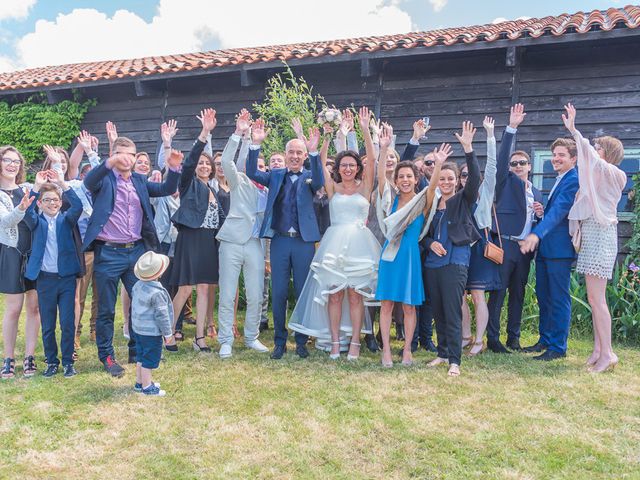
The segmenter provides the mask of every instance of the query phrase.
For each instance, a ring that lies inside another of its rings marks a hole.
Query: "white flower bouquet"
[[[335,128],[339,128],[342,121],[342,114],[339,110],[334,107],[324,107],[318,115],[317,119],[320,126],[327,124]]]

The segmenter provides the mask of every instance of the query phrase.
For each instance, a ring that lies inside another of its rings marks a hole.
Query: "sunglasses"
[[[468,172],[462,172],[460,175],[461,178],[467,178],[469,176]]]
[[[510,163],[509,163],[511,167],[521,166],[525,166],[529,164],[530,163],[526,160],[521,160],[517,161],[510,161]]]
[[[424,160],[424,165],[427,166],[433,166],[435,163],[435,161],[431,160],[426,160],[425,162]]]

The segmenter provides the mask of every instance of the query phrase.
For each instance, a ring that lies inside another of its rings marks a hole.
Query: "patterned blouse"
[[[209,202],[208,206],[201,228],[210,229],[218,229],[220,225],[218,207],[217,203],[213,202]]]

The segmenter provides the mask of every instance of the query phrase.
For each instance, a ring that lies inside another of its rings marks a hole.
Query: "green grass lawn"
[[[621,362],[614,373],[588,374],[582,364],[591,350],[588,339],[571,339],[567,360],[541,364],[521,354],[499,355],[489,353],[463,361],[461,378],[447,378],[446,368],[428,369],[426,364],[435,354],[417,353],[415,367],[380,368],[379,356],[364,351],[358,363],[334,362],[313,349],[310,359],[301,360],[290,351],[283,360],[276,362],[237,343],[232,360],[221,361],[216,354],[195,354],[189,345],[194,333],[191,326],[178,354],[168,354],[154,377],[168,393],[166,398],[149,398],[133,392],[134,368],[129,366],[124,378],[114,380],[102,370],[86,327],[75,379],[43,378],[42,349],[38,349],[39,376],[24,380],[19,364],[16,379],[0,382],[0,478],[123,479],[164,478],[302,478],[459,479],[640,478],[640,350],[622,346],[615,347]],[[126,347],[119,317],[116,328],[117,356],[126,361]],[[272,329],[261,335],[261,340],[272,346]],[[20,338],[16,358],[22,359],[23,343]],[[530,335],[523,343],[536,340]]]

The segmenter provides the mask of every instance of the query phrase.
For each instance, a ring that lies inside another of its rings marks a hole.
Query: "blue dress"
[[[484,257],[484,251],[487,241],[485,236],[485,232],[478,229],[474,217],[473,222],[474,226],[482,238],[471,246],[471,256],[469,264],[466,290],[475,290],[492,291],[502,289],[502,283],[500,270],[501,266]],[[498,245],[495,236],[490,231],[489,237],[492,242]]]
[[[409,305],[421,305],[424,301],[424,292],[420,254],[418,241],[424,222],[424,217],[421,213],[406,229],[401,240],[399,249],[393,261],[380,260],[378,275],[378,281],[376,293],[376,300],[386,300],[403,303]],[[396,211],[399,197],[395,197],[392,212]],[[385,241],[382,252],[387,248],[388,241]]]

